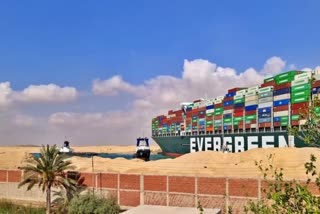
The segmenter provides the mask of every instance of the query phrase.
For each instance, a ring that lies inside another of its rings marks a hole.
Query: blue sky
[[[41,115],[41,121],[46,121],[46,117],[58,112],[87,113],[121,110],[125,112],[133,108],[138,93],[136,87],[142,86],[148,88],[145,83],[162,75],[178,79],[180,83],[188,71],[187,65],[197,65],[186,63],[185,59],[191,61],[202,59],[219,66],[233,68],[238,76],[252,66],[257,72],[262,71],[267,60],[275,56],[279,57],[276,68],[277,72],[292,68],[315,68],[319,63],[320,38],[319,21],[319,1],[177,1],[171,0],[147,1],[64,1],[0,1],[0,82],[11,82],[10,89],[18,94],[31,85],[47,85],[51,83],[61,88],[66,87],[73,87],[78,94],[69,94],[70,102],[61,101],[57,103],[41,101],[41,105],[25,101],[25,98],[15,98],[20,103],[9,107],[20,114],[35,119],[37,113]],[[108,82],[119,92],[110,96],[109,92],[93,93],[93,80],[110,80],[117,75],[121,76],[120,83]],[[173,102],[158,109],[172,108],[177,103]],[[9,109],[1,113],[8,115]],[[162,82],[158,87],[164,87]]]

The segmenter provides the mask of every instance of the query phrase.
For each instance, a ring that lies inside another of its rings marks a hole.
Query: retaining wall
[[[237,178],[203,177],[155,175],[125,174],[107,173],[80,173],[85,179],[85,184],[97,194],[106,195],[110,194],[116,197],[120,205],[124,207],[132,207],[145,204],[146,205],[178,206],[191,207],[196,207],[199,201],[204,208],[219,208],[223,210],[230,205],[235,213],[243,212],[243,206],[250,200],[259,200],[262,196],[261,187],[265,187],[265,182],[259,179]],[[23,175],[21,171],[17,170],[0,170],[0,197],[3,198],[22,200],[33,202],[45,201],[45,195],[36,187],[30,191],[26,191],[26,187],[18,189],[18,185]],[[310,184],[310,190],[319,196],[319,191],[315,184]]]

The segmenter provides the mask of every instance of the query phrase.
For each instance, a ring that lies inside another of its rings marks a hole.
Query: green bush
[[[86,193],[88,194],[78,196],[72,199],[69,205],[68,209],[68,213],[71,214],[102,214],[100,213],[107,214],[116,214],[120,213],[120,208],[115,198],[111,197],[103,198],[104,197],[99,197],[91,193]]]
[[[7,200],[0,200],[0,214],[43,214],[45,213],[45,209],[43,208],[35,208],[35,207],[19,205]]]

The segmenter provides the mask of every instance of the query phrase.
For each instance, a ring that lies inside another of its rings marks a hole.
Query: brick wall
[[[118,203],[122,206],[126,206],[130,207],[145,204],[150,205],[177,206],[196,207],[199,201],[204,208],[220,208],[223,210],[230,205],[235,213],[243,211],[243,207],[249,200],[257,200],[265,196],[260,188],[266,188],[265,181],[257,179],[233,178],[205,177],[179,176],[155,175],[122,174],[112,173],[87,173],[80,173],[85,180],[85,184],[94,189],[96,194],[111,195],[117,197]],[[0,187],[2,188],[0,197],[7,197],[11,199],[28,200],[28,201],[39,200],[29,196],[30,192],[19,193],[19,198],[15,192],[19,191],[14,189],[21,180],[22,174],[20,170],[0,170]],[[320,194],[319,190],[315,184],[309,184],[309,190],[318,195]],[[36,192],[41,190],[34,188],[32,195],[41,195]]]

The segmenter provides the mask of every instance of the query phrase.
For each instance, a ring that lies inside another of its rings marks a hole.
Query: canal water
[[[113,153],[97,153],[93,156],[96,156],[104,158],[108,158],[112,159],[119,158],[132,159],[134,158],[133,154],[114,153]],[[161,154],[151,154],[150,156],[150,160],[157,160],[170,158],[172,158]],[[92,155],[88,154],[89,155],[81,155],[81,157],[90,158],[92,157]],[[40,153],[32,153],[32,155],[36,157],[40,157]],[[71,156],[80,156],[78,155],[72,155],[71,153]]]

